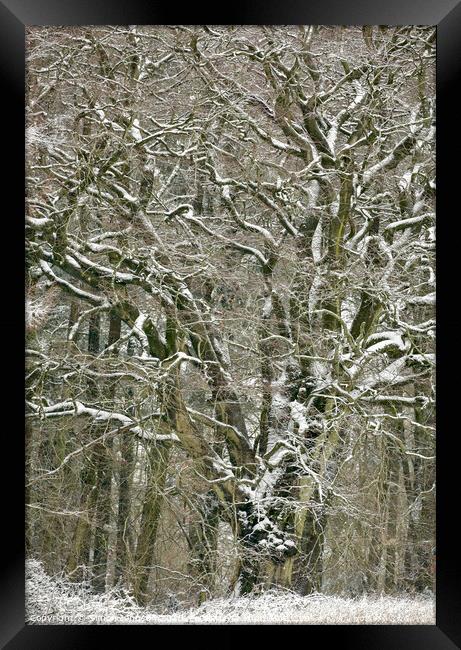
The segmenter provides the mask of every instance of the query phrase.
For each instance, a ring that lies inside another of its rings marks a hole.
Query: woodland
[[[27,28],[26,195],[26,544],[28,557],[41,563],[46,574],[88,586],[97,595],[122,587],[137,605],[169,612],[220,598],[277,592],[355,597],[367,594],[420,594],[434,591],[435,503],[435,29],[416,26],[143,26],[35,27]]]

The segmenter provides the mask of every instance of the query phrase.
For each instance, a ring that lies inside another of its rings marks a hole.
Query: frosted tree
[[[360,566],[364,578],[357,588],[390,589],[411,585],[427,564],[433,536],[434,461],[434,119],[434,29],[423,27],[134,27],[34,28],[28,34],[28,293],[35,308],[29,339],[30,491],[36,528],[48,509],[62,523],[64,509],[50,479],[67,488],[73,509],[80,512],[73,535],[84,535],[88,553],[83,563],[72,549],[70,566],[93,567],[95,586],[125,575],[141,602],[149,601],[149,579],[166,511],[175,514],[189,573],[203,592],[212,593],[222,525],[231,532],[235,551],[229,588],[243,593],[276,583],[305,593],[325,587],[337,564]],[[55,457],[51,467],[42,465],[37,444],[46,438]],[[95,322],[99,323],[97,349],[90,344]],[[56,452],[55,430],[67,423]],[[37,553],[39,533],[31,533],[31,549]]]

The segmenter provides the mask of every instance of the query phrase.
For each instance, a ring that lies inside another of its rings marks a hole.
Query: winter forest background
[[[341,599],[381,594],[417,599],[434,591],[435,489],[434,339],[435,165],[435,29],[428,27],[101,26],[27,28],[27,417],[27,539],[30,610],[49,599],[52,588],[81,589],[80,599],[111,597],[140,611],[164,613],[244,596],[270,601],[271,593],[301,599],[315,593]]]

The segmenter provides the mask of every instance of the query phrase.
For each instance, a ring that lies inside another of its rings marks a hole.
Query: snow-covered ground
[[[303,597],[290,593],[270,592],[258,597],[243,597],[210,601],[197,608],[166,614],[160,614],[151,609],[138,607],[130,597],[114,591],[103,595],[94,595],[85,587],[47,576],[38,561],[28,561],[26,575],[26,602],[27,622],[33,624],[279,624],[435,624],[435,601],[431,596],[379,597],[368,596],[357,599],[352,599],[320,595],[320,594]]]

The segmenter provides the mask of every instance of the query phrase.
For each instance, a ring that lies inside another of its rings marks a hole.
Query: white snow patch
[[[271,315],[272,309],[272,300],[271,295],[267,295],[269,296],[265,297],[263,306],[262,311],[262,316],[263,318],[267,318]]]
[[[384,350],[389,347],[392,346],[398,347],[397,348],[402,351],[406,351],[409,347],[409,343],[403,341],[401,332],[384,332],[370,336],[368,339],[367,344],[374,339],[378,338],[382,339],[377,342],[367,347],[367,352],[378,352]]]
[[[224,185],[222,188],[222,195],[225,200],[229,201],[230,199],[230,192],[229,187],[228,185]]]
[[[318,263],[322,257],[322,253],[321,249],[322,245],[322,223],[320,219],[319,220],[316,227],[312,237],[312,242],[311,246],[314,263]]]
[[[135,119],[132,126],[130,130],[131,137],[137,142],[141,141],[143,139],[140,130],[140,124],[138,119]]]
[[[169,614],[161,614],[153,608],[140,608],[128,593],[114,589],[102,595],[96,595],[85,585],[72,583],[62,578],[52,578],[45,573],[41,564],[36,560],[28,560],[26,564],[26,622],[33,625],[54,624],[86,625],[109,624],[173,624],[216,624],[220,625],[237,624],[324,624],[361,625],[368,624],[435,625],[435,600],[432,594],[412,596],[390,596],[368,595],[356,599],[318,594],[303,596],[290,592],[273,590],[259,596],[234,597],[211,600],[196,608],[185,609]]]
[[[295,400],[295,401],[290,402],[291,414],[293,420],[298,424],[299,428],[299,434],[303,434],[307,430],[309,426],[306,417],[307,410],[306,407]]]

